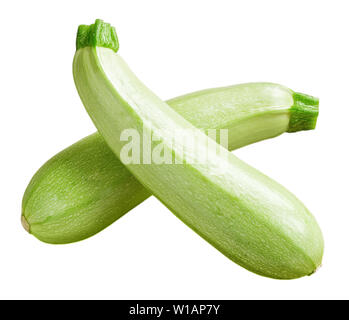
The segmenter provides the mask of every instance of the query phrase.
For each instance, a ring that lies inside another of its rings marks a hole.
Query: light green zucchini
[[[53,157],[40,168],[31,180],[24,194],[22,206],[22,221],[25,228],[40,240],[55,244],[69,243],[82,240],[99,232],[143,201],[151,195],[124,166],[115,156],[100,135],[96,132],[72,145]],[[282,85],[267,83],[247,83],[228,87],[203,90],[166,101],[173,109],[198,128],[206,129],[229,129],[228,149],[230,150],[262,140],[274,137],[287,131],[306,130],[315,128],[318,111],[318,99],[295,93]],[[300,103],[308,98],[308,104]],[[297,119],[297,126],[293,125]]]
[[[155,134],[163,147],[163,154],[170,154],[174,158],[183,160],[184,164],[126,164],[127,169],[180,219],[229,258],[249,270],[264,276],[281,279],[290,279],[312,274],[321,263],[323,252],[323,238],[317,222],[302,203],[291,193],[279,184],[245,163],[214,142],[207,143],[207,137],[148,89],[132,72],[123,60],[116,52],[118,47],[115,30],[98,19],[94,25],[79,27],[73,67],[74,80],[81,99],[96,127],[114,153],[119,157],[125,143],[119,139],[121,134],[125,129],[135,129],[141,134]],[[173,132],[194,132],[197,138],[196,149],[208,155],[205,163],[201,163],[198,157],[199,153],[180,144],[172,144]],[[301,99],[306,105],[309,99]],[[141,147],[145,147],[140,139]]]

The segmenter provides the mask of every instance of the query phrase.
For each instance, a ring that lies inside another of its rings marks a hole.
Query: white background
[[[0,298],[23,298],[192,299],[287,299],[349,298],[349,214],[348,210],[349,188],[348,164],[349,78],[349,1],[296,1],[217,1],[154,1],[32,1],[3,1],[0,5],[1,156],[0,203]],[[120,53],[143,82],[164,99],[200,89],[256,81],[268,81],[283,84],[294,90],[320,97],[320,114],[316,130],[283,136],[238,150],[235,154],[284,185],[301,199],[316,217],[324,233],[325,251],[322,268],[314,275],[297,280],[281,281],[264,278],[247,271],[233,263],[195,234],[154,198],[149,199],[101,233],[85,241],[71,245],[55,246],[42,243],[24,231],[20,223],[22,195],[32,175],[51,156],[95,130],[80,101],[75,89],[71,71],[77,25],[94,23],[95,18],[100,18],[115,25],[120,41]]]

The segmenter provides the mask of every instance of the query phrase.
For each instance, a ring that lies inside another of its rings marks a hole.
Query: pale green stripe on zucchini
[[[264,276],[282,279],[290,279],[312,274],[321,263],[323,252],[323,238],[317,222],[307,209],[293,194],[277,183],[242,161],[218,145],[207,145],[205,135],[197,131],[200,141],[196,146],[204,152],[208,151],[209,158],[206,164],[160,165],[131,164],[126,166],[140,182],[184,222],[229,258],[249,270]],[[183,129],[195,130],[195,127],[160,99],[139,81],[119,55],[109,48],[101,47],[97,37],[107,38],[95,32],[101,21],[96,21],[95,25],[81,29],[98,41],[81,43],[74,57],[73,71],[76,87],[87,111],[101,134],[114,153],[119,156],[124,143],[118,138],[124,129],[134,128],[140,131],[151,131],[160,137],[166,151],[179,157],[180,145],[172,146],[172,136],[165,133]],[[194,160],[197,155],[191,150],[186,149],[182,158]],[[224,167],[225,173],[217,172],[217,166]],[[104,31],[111,27],[106,24]],[[214,153],[217,148],[221,154]]]

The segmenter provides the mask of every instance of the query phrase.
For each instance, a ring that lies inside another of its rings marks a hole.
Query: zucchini
[[[72,145],[53,157],[40,168],[31,180],[24,194],[22,204],[22,222],[25,229],[42,241],[54,244],[61,244],[79,241],[98,233],[151,195],[124,166],[115,156],[98,132],[96,132]],[[297,93],[281,85],[268,83],[249,83],[220,88],[208,89],[178,97],[167,101],[172,108],[197,127],[206,130],[211,129],[228,129],[228,149],[230,150],[262,140],[274,137],[286,131],[291,132],[315,128],[318,111],[318,99]],[[308,105],[301,102],[308,98]]]
[[[163,147],[163,154],[169,154],[178,159],[183,160],[183,164],[126,164],[127,169],[180,219],[230,259],[249,270],[263,276],[280,279],[292,279],[312,274],[321,263],[323,252],[323,239],[321,231],[315,219],[306,208],[293,194],[277,183],[242,161],[214,142],[208,143],[206,135],[191,124],[148,89],[132,72],[117,52],[118,44],[114,28],[98,19],[95,24],[89,26],[81,25],[78,30],[76,51],[73,64],[73,73],[76,86],[82,102],[101,135],[115,154],[119,156],[125,143],[119,139],[123,130],[132,128],[142,134],[153,134],[158,137]],[[173,145],[173,132],[196,132],[196,149],[207,155],[206,163],[201,163],[197,152],[178,143]]]

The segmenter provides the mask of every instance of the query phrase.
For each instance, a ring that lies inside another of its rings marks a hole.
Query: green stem
[[[290,110],[291,114],[288,132],[294,132],[302,130],[311,130],[315,128],[319,111],[319,99],[315,97],[308,95],[300,93],[295,92],[293,95],[294,103]]]
[[[78,29],[76,41],[76,50],[89,46],[94,47],[98,46],[112,49],[115,52],[117,52],[119,48],[118,38],[116,33],[115,28],[99,19],[96,19],[95,23],[91,25],[80,25]]]

